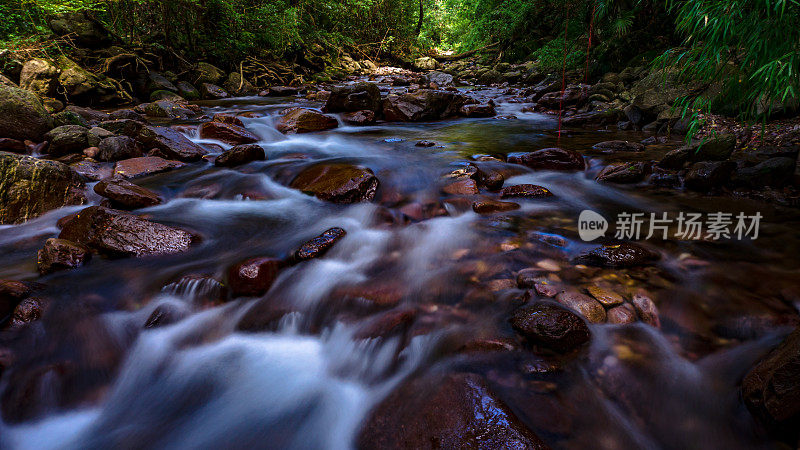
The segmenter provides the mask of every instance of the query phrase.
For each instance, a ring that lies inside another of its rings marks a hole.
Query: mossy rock
[[[225,77],[225,73],[217,67],[209,63],[203,62],[199,62],[195,68],[193,80],[195,84],[204,84],[202,83],[217,84]]]
[[[86,203],[83,181],[77,173],[62,163],[4,152],[0,152],[0,224],[20,223],[39,216],[47,211],[69,205],[77,205]]]
[[[53,118],[46,110],[37,96],[29,91],[11,86],[0,85],[0,137],[4,137],[22,140],[28,139],[40,142],[44,134],[53,128]]]
[[[90,124],[81,116],[72,111],[62,111],[53,115],[54,127],[58,127],[66,125],[77,125],[88,128]]]

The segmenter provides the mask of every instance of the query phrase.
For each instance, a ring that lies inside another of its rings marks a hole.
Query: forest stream
[[[594,178],[609,161],[651,161],[682,145],[682,136],[660,141],[640,152],[592,152],[598,142],[617,140],[640,142],[652,133],[565,128],[559,137],[558,116],[524,111],[500,88],[466,88],[475,97],[496,102],[497,117],[350,126],[340,120],[338,129],[286,136],[274,127],[280,111],[295,106],[318,109],[324,104],[299,97],[248,97],[199,102],[206,117],[221,113],[236,115],[265,151],[266,160],[229,168],[199,161],[137,179],[135,183],[156,192],[164,201],[136,212],[152,221],[191,231],[196,238],[188,252],[137,258],[95,258],[82,267],[38,277],[36,255],[46,239],[59,236],[58,220],[104,200],[90,189],[89,205],[60,208],[21,224],[0,226],[0,279],[33,280],[43,285],[35,295],[50,301],[42,318],[1,339],[14,358],[0,385],[5,423],[0,423],[0,447],[25,449],[176,448],[233,448],[344,449],[391,443],[399,430],[458,429],[486,447],[543,448],[771,448],[773,444],[741,401],[741,378],[797,325],[800,211],[740,198],[709,196],[637,183],[622,185],[597,182]],[[757,238],[683,239],[653,237],[636,241],[652,262],[619,266],[588,264],[580,257],[614,240],[614,225],[621,212],[676,216],[681,213],[761,215]],[[532,346],[509,319],[523,306],[564,303],[584,312],[591,338],[582,347],[554,352]],[[321,163],[353,165],[370,169],[380,183],[373,201],[337,205],[288,186],[299,172]],[[337,227],[335,243],[322,255],[282,267],[267,293],[232,297],[228,291],[229,268],[250,257],[286,258],[304,243]],[[538,170],[509,162],[507,156],[552,147],[578,151],[587,169],[571,171]],[[475,202],[497,202],[496,196],[481,183],[472,191],[475,172],[501,174],[504,188],[529,184],[546,188],[553,196],[505,198],[497,210],[476,212]],[[589,243],[579,236],[578,219],[584,209],[593,211],[610,221],[606,237]],[[214,149],[211,158],[233,146],[197,135],[198,120],[168,122],[194,142]],[[483,431],[459,416],[463,410],[476,412]],[[414,447],[413,437],[396,445]],[[403,89],[382,84],[383,91]],[[430,445],[449,447],[447,440]]]

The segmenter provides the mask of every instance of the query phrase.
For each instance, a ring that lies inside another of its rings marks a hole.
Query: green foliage
[[[800,4],[797,0],[692,0],[677,2],[671,0],[671,5],[677,16],[677,28],[685,35],[684,48],[666,53],[657,63],[680,67],[683,78],[701,81],[714,85],[713,94],[682,100],[683,116],[695,115],[721,105],[726,106],[726,111],[747,119],[766,118],[783,104],[797,102],[800,91]]]

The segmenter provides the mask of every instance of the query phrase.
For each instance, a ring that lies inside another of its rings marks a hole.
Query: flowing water
[[[495,97],[501,117],[416,124],[383,124],[286,137],[272,127],[277,113],[289,105],[321,106],[304,100],[247,98],[203,104],[208,112],[255,112],[243,122],[262,139],[268,160],[226,170],[203,162],[135,181],[167,199],[162,205],[138,211],[156,221],[189,229],[201,235],[203,241],[184,254],[133,259],[94,259],[81,269],[36,277],[36,252],[47,238],[57,236],[56,220],[81,208],[64,208],[21,225],[0,227],[0,279],[36,280],[47,286],[38,296],[50,300],[44,316],[21,331],[0,335],[0,346],[12,350],[15,362],[2,376],[1,448],[352,448],[370,409],[406,379],[436,370],[481,373],[499,398],[549,445],[566,448],[740,448],[772,445],[741,403],[737,386],[748,367],[783,337],[796,318],[800,213],[751,201],[707,197],[645,187],[598,184],[593,178],[610,158],[586,151],[596,142],[614,139],[642,140],[646,135],[631,132],[571,130],[558,141],[556,117],[524,112],[499,91],[485,90],[476,95]],[[559,370],[539,371],[544,359],[517,345],[508,314],[523,303],[523,292],[507,285],[525,267],[543,267],[552,279],[575,287],[600,280],[630,292],[645,290],[659,306],[661,329],[645,325],[592,325],[592,343],[581,354],[559,361]],[[618,212],[759,212],[764,216],[757,241],[646,241],[663,258],[652,267],[613,270],[574,267],[569,260],[595,245],[578,239],[577,217],[586,208],[612,219]],[[585,152],[589,168],[585,173],[534,171],[500,162],[484,162],[506,173],[506,185],[534,183],[552,190],[553,199],[521,201],[521,210],[486,216],[475,215],[467,202],[440,194],[447,175],[482,155],[499,156],[558,145]],[[229,266],[251,256],[283,256],[332,226],[348,232],[324,257],[286,269],[266,296],[219,303],[219,283]],[[285,186],[300,169],[319,162],[349,162],[372,168],[382,184],[374,203],[330,205]],[[416,319],[401,332],[370,332],[386,320],[413,309]],[[409,222],[397,210],[413,202],[438,212],[426,220]],[[144,324],[158,307],[181,319],[168,326],[145,329]],[[655,159],[680,142],[672,141],[633,158]],[[368,295],[389,300],[382,308],[357,299]],[[419,148],[413,144],[422,139],[438,142],[437,148]],[[199,139],[190,126],[182,129],[198,143],[221,143]]]

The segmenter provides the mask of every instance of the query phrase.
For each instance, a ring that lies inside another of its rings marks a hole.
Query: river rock
[[[479,193],[479,190],[477,184],[474,179],[468,178],[470,179],[463,179],[455,181],[443,187],[442,191],[447,194],[452,195],[475,195]]]
[[[33,322],[40,319],[44,310],[44,303],[41,298],[33,297],[28,297],[23,300],[16,306],[8,323],[8,329],[18,329],[29,323]]]
[[[59,89],[70,101],[93,104],[100,103],[100,104],[119,103],[130,100],[130,95],[118,89],[117,85],[108,78],[88,71],[75,62],[62,54],[56,59],[60,72],[58,77]]]
[[[43,249],[38,251],[38,270],[41,275],[45,275],[60,270],[67,270],[76,268],[81,266],[88,262],[91,257],[91,253],[88,248],[70,241],[62,239],[51,238],[46,241]]]
[[[23,140],[28,139],[35,141],[42,141],[46,132],[53,128],[53,120],[36,95],[26,90],[11,86],[0,85],[0,137]]]
[[[625,115],[621,110],[613,108],[588,112],[576,114],[562,119],[563,126],[573,127],[600,126],[614,125],[626,117]]]
[[[117,162],[114,169],[114,175],[118,175],[127,178],[133,178],[155,174],[179,168],[186,165],[178,161],[166,160],[163,158],[152,156],[127,159]]]
[[[519,204],[512,202],[508,202],[492,200],[482,200],[473,203],[472,206],[473,211],[479,214],[490,214],[500,212],[507,212],[521,208]]]
[[[299,95],[300,89],[296,87],[284,86],[272,86],[258,94],[261,96],[270,96],[274,97],[291,96]]]
[[[483,378],[475,374],[459,373],[442,376],[427,376],[406,382],[375,407],[363,425],[356,445],[361,449],[394,449],[398,448],[419,449],[521,449],[542,450],[550,448],[520,421],[508,407],[491,392]]]
[[[742,382],[742,396],[745,402],[754,415],[770,428],[796,433],[800,422],[800,385],[797,381],[800,377],[800,329],[796,329],[782,343],[751,369]]]
[[[196,161],[201,159],[207,152],[207,151],[187,138],[179,132],[171,128],[156,126],[145,126],[141,130],[137,139],[150,148],[156,148],[169,158],[181,161]]]
[[[502,198],[543,198],[552,197],[553,195],[549,190],[541,186],[530,184],[521,184],[519,185],[507,186],[502,189],[500,193]]]
[[[516,155],[508,156],[508,162],[514,164],[519,164],[524,165],[533,169],[546,170],[560,170],[564,171],[581,170],[585,170],[585,163],[581,154],[575,151],[558,148],[546,148],[537,151]]]
[[[212,121],[202,124],[199,129],[199,134],[201,138],[218,140],[226,143],[232,145],[248,144],[256,142],[260,139],[244,128],[233,124]]]
[[[246,144],[244,145],[238,145],[224,152],[217,157],[214,164],[219,167],[232,167],[245,164],[254,161],[262,161],[266,159],[266,155],[264,150],[261,146],[254,144]]]
[[[606,307],[613,307],[621,304],[624,302],[624,298],[616,292],[601,287],[599,286],[594,285],[587,287],[587,292],[599,302]]]
[[[645,295],[639,294],[635,294],[632,298],[631,303],[642,321],[656,328],[660,328],[660,320],[658,310],[652,299]]]
[[[55,65],[46,59],[38,58],[27,60],[23,66],[20,78],[19,86],[23,89],[30,91],[40,97],[52,97],[56,90],[59,71]]]
[[[102,121],[98,126],[114,134],[127,136],[132,138],[136,138],[144,125],[140,121],[129,119],[113,119],[115,120]]]
[[[619,183],[619,184],[636,183],[642,181],[649,171],[649,166],[643,162],[623,162],[621,163],[614,163],[607,166],[597,175],[596,180],[600,182]]]
[[[91,125],[121,117],[114,117],[107,113],[90,108],[73,105],[69,105],[64,109],[77,114],[82,117]],[[142,120],[141,116],[137,116],[138,120]]]
[[[237,116],[233,114],[229,113],[216,113],[212,118],[212,122],[218,122],[228,124],[235,125],[242,128],[245,128],[245,126],[241,119]]]
[[[364,201],[371,201],[375,195],[380,182],[370,169],[347,164],[317,164],[304,170],[290,183],[290,187],[300,190],[307,194],[312,195],[323,200],[335,203],[352,203]]]
[[[144,107],[145,114],[150,117],[158,117],[167,118],[173,120],[183,120],[195,115],[194,111],[188,108],[188,105],[182,101],[176,101],[172,99],[163,99],[151,102]]]
[[[300,262],[323,256],[332,246],[346,235],[346,230],[336,227],[325,231],[320,235],[305,243],[293,253],[293,262]]]
[[[199,89],[202,98],[214,100],[215,99],[224,99],[230,97],[230,94],[221,87],[215,84],[209,83],[201,83]]]
[[[510,320],[512,327],[530,343],[559,353],[569,353],[579,348],[589,341],[591,337],[590,331],[584,320],[571,310],[552,301],[541,301],[536,304],[518,309],[514,312]]]
[[[797,163],[796,159],[787,157],[778,157],[774,158],[770,158],[754,166],[741,168],[734,173],[732,179],[732,185],[754,188],[760,188],[764,186],[782,187],[790,184],[797,168]]]
[[[571,290],[565,290],[556,295],[556,301],[579,313],[590,322],[595,323],[602,323],[606,321],[606,312],[602,305],[597,300],[579,292]]]
[[[693,161],[724,161],[729,159],[735,148],[737,140],[735,135],[731,133],[727,133],[707,138],[698,145],[694,145],[695,151],[692,156]]]
[[[592,149],[602,153],[632,152],[639,152],[644,151],[645,147],[643,144],[637,142],[633,142],[622,140],[613,140],[611,141],[605,141],[594,145]]]
[[[686,175],[684,181],[686,188],[696,191],[705,192],[715,188],[719,188],[726,184],[730,179],[733,172],[736,168],[736,163],[729,161],[704,161],[693,164],[689,171]]]
[[[98,148],[99,150],[96,157],[99,161],[113,162],[142,156],[142,152],[137,144],[131,137],[125,136],[113,136],[105,138],[101,141]]]
[[[36,287],[36,283],[25,282],[13,280],[0,280],[0,324],[7,317],[12,314],[19,303],[30,296]]]
[[[49,142],[48,153],[53,156],[62,156],[71,153],[78,153],[89,146],[89,129],[78,125],[65,125],[53,129],[45,134],[44,139]]]
[[[190,83],[186,81],[179,81],[176,85],[178,92],[180,96],[187,100],[191,101],[200,100],[201,96],[200,92]]]
[[[70,205],[77,205],[85,203],[84,184],[79,175],[64,164],[0,151],[0,224],[19,223],[38,216],[50,210]]]
[[[607,322],[611,324],[615,324],[619,325],[636,323],[637,317],[634,307],[627,303],[611,308],[607,312]]]
[[[53,126],[58,127],[64,125],[79,125],[85,128],[90,128],[91,126],[88,121],[81,116],[76,113],[72,111],[65,110],[59,112],[52,115],[53,121]]]
[[[198,62],[193,71],[193,82],[196,84],[208,83],[215,84],[220,82],[224,78],[225,74],[221,69],[207,62]]]
[[[561,91],[544,94],[538,101],[538,105],[548,109],[555,110],[562,108],[573,106],[577,106],[585,102],[588,98],[588,90],[587,86],[579,85],[567,87],[563,92],[563,96]]]
[[[413,63],[414,68],[418,70],[433,70],[437,69],[440,65],[438,61],[431,57],[420,57],[415,59]]]
[[[87,247],[94,252],[113,257],[157,255],[184,252],[188,250],[195,237],[185,230],[153,222],[129,213],[99,206],[92,206],[83,210],[63,226],[59,238],[66,239]]]
[[[576,263],[592,266],[609,267],[630,267],[650,264],[660,258],[658,254],[651,251],[637,244],[625,242],[620,244],[610,245],[603,245],[581,255],[575,259]]]
[[[262,257],[248,259],[229,268],[228,273],[228,285],[231,293],[234,297],[247,296],[259,296],[265,294],[273,284],[284,264],[283,261],[274,258]]]
[[[95,186],[94,190],[97,194],[110,200],[113,207],[125,209],[134,209],[147,207],[156,205],[161,203],[162,201],[158,194],[148,189],[136,185],[124,179],[118,178],[107,179],[99,181]]]
[[[313,110],[305,108],[291,108],[285,112],[276,124],[276,128],[281,132],[286,134],[305,133],[318,131],[322,131],[338,127],[338,121],[334,118]]]
[[[362,126],[374,124],[376,120],[375,112],[368,110],[361,110],[363,111],[349,112],[342,114],[342,120],[346,123],[351,125]]]
[[[362,82],[354,84],[336,87],[332,89],[330,94],[323,109],[324,112],[353,112],[365,110],[371,111],[376,113],[380,111],[382,106],[380,90],[375,83]]]
[[[492,117],[496,115],[495,107],[491,102],[486,104],[471,104],[465,105],[461,108],[460,113],[462,116],[470,118],[475,118]]]
[[[384,100],[383,105],[384,118],[388,121],[399,121],[410,122],[430,120],[436,120],[454,117],[460,114],[461,107],[466,104],[469,98],[459,93],[437,90],[417,90],[417,91],[400,95],[391,95]]]

